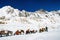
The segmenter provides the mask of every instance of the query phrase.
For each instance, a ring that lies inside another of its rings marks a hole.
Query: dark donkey
[[[28,28],[26,31],[26,34],[30,34],[30,30]]]
[[[36,33],[38,31],[36,30],[30,30],[30,33]]]
[[[35,33],[38,31],[36,30],[32,30],[28,29],[27,31],[26,29],[26,34]]]

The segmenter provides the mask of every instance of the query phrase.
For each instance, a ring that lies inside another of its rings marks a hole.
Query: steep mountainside
[[[50,28],[48,29],[53,29],[57,28],[58,29],[60,25],[60,10],[56,11],[51,11],[49,12],[42,9],[34,12],[28,12],[24,10],[21,11],[17,9],[12,8],[14,7],[9,6],[5,6],[1,8],[0,9],[0,25],[1,29],[0,27],[1,31],[3,29],[6,29],[11,30],[11,28],[13,32],[14,31],[18,29],[22,29],[25,30],[29,28],[32,29],[37,29],[37,30],[41,27],[46,27],[46,26]],[[1,26],[2,26],[2,27],[1,28]],[[6,28],[4,28],[4,27],[5,27]],[[9,28],[8,29],[8,27],[9,27]]]

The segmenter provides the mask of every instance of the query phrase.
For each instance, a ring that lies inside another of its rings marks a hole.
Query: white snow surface
[[[41,33],[32,34],[24,35],[18,35],[5,37],[0,38],[0,40],[60,40],[60,34],[59,36],[60,32],[60,29],[59,31],[57,30],[53,31],[52,31]]]
[[[32,29],[37,30],[41,27],[46,27],[47,25],[48,29],[48,32],[39,33],[37,32],[36,34],[22,35],[11,36],[5,37],[0,38],[0,40],[60,40],[60,34],[59,36],[60,32],[60,10],[55,11],[51,11],[49,12],[44,10],[40,10],[33,12],[28,12],[24,10],[21,11],[17,9],[12,8],[14,7],[9,6],[5,6],[1,8],[0,9],[0,20],[1,22],[5,22],[5,24],[0,24],[0,30],[10,30],[14,32],[17,30],[18,30],[22,29],[26,31],[27,29],[31,29],[32,31]]]

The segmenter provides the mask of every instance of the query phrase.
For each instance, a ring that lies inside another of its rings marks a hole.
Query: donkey
[[[30,34],[30,30],[28,28],[26,31],[26,34]]]
[[[5,30],[1,30],[0,33],[0,37],[6,36]]]
[[[38,31],[36,30],[32,30],[28,29],[26,32],[26,34],[35,33]]]
[[[19,30],[21,31],[17,30],[14,34],[15,35],[20,35],[24,33],[24,30]]]
[[[5,30],[1,30],[0,33],[0,37],[7,36],[13,35],[11,34],[14,32],[6,30]]]
[[[24,30],[20,30],[20,34],[24,34]]]
[[[40,27],[39,32],[44,32],[45,30],[45,28],[41,28]]]
[[[30,33],[36,33],[38,31],[36,30],[30,30]]]
[[[15,35],[19,35],[20,33],[20,31],[18,30],[13,34]]]
[[[11,31],[7,31],[6,36],[12,36],[13,32]]]
[[[48,31],[48,27],[44,27],[46,28],[40,28],[39,31],[40,32]]]

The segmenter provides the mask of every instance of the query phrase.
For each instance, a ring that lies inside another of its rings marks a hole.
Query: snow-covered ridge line
[[[20,17],[27,17],[31,15],[39,16],[39,14],[48,14],[49,13],[49,14],[52,13],[52,14],[56,14],[56,13],[60,15],[60,10],[57,10],[57,11],[50,11],[50,12],[47,11],[42,9],[34,12],[28,12],[24,10],[21,11],[10,6],[4,6],[4,7],[0,8],[0,15],[3,15],[3,16],[8,14],[9,16],[20,16]],[[5,14],[3,15],[3,14]]]

